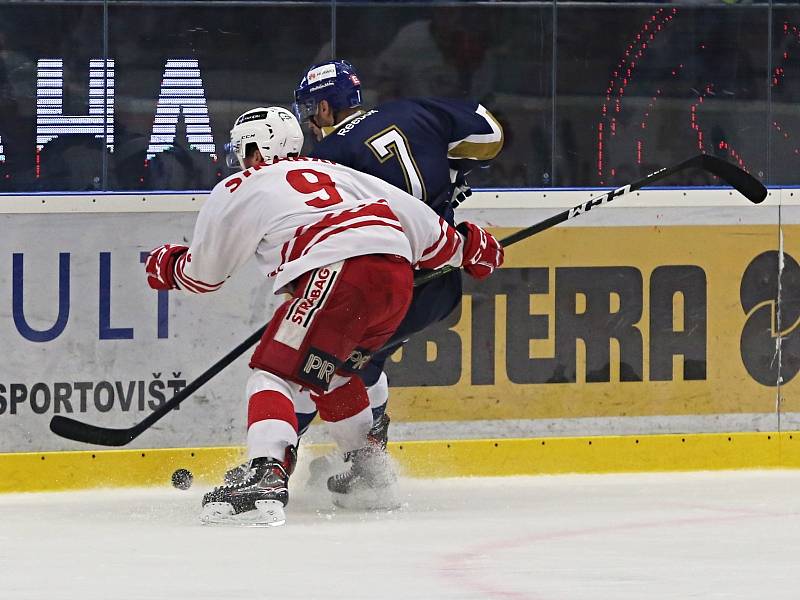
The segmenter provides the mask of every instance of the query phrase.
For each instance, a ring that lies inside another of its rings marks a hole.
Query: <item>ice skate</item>
[[[204,495],[201,522],[212,524],[229,524],[251,526],[279,526],[285,523],[284,508],[288,502],[288,480],[294,468],[296,460],[296,451],[294,447],[288,447],[286,453],[286,459],[282,462],[268,457],[252,459],[247,470],[241,470],[243,478],[235,483],[220,486]]]
[[[390,419],[385,413],[369,432],[367,446],[348,453],[345,458],[345,462],[350,463],[350,470],[329,477],[327,487],[332,494],[334,504],[344,508],[366,510],[386,510],[400,507],[397,490],[397,477],[386,449],[388,438],[388,427]]]
[[[324,482],[329,476],[335,472],[337,466],[341,466],[341,458],[331,455],[327,455],[322,457],[317,457],[310,462],[309,467],[313,477],[316,472],[316,477],[322,478]],[[250,461],[246,461],[227,470],[224,475],[224,485],[237,485],[246,479],[250,474],[252,470]],[[319,467],[315,467],[315,462],[330,459],[331,466],[325,466],[320,463]],[[297,451],[295,451],[295,461],[297,456]]]
[[[334,452],[321,456],[319,456],[311,460],[308,465],[309,476],[306,484],[309,488],[324,489],[329,478],[339,472],[346,466],[340,452]]]
[[[224,475],[224,485],[235,485],[245,480],[250,474],[252,470],[250,462],[247,461],[227,470]]]

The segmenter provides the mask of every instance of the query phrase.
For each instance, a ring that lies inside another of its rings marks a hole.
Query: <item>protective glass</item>
[[[243,169],[243,158],[241,150],[241,140],[237,140],[229,142],[224,145],[225,159],[228,167],[233,168]]]

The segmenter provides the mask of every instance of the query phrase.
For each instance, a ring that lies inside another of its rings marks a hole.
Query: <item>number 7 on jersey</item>
[[[378,160],[383,163],[393,157],[397,158],[403,171],[407,191],[418,199],[425,200],[425,186],[410,149],[410,145],[404,134],[396,126],[392,126],[365,141],[365,143],[373,152]]]

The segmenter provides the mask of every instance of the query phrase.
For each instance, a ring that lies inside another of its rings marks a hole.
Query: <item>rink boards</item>
[[[466,279],[463,305],[447,321],[414,338],[390,363],[393,428],[394,451],[412,473],[432,474],[422,456],[431,451],[453,457],[446,472],[461,473],[454,464],[482,464],[475,456],[493,456],[513,446],[499,462],[526,472],[795,466],[792,434],[799,411],[795,379],[800,366],[800,265],[800,222],[795,189],[772,190],[766,202],[756,208],[728,189],[643,191],[509,247],[504,268],[484,283]],[[134,460],[152,474],[147,452],[110,454],[53,436],[47,425],[55,413],[113,427],[130,427],[266,322],[278,299],[251,263],[218,293],[201,297],[152,291],[144,285],[142,254],[159,243],[190,240],[195,213],[206,195],[191,195],[36,196],[0,198],[6,235],[0,242],[0,286],[9,291],[0,302],[0,334],[8,350],[0,378],[0,473],[31,459],[38,467],[70,460],[80,481],[102,461]],[[246,356],[214,379],[178,410],[132,443],[130,448],[193,449],[197,457],[236,452],[243,439]],[[460,212],[461,218],[489,225],[500,238],[586,200],[593,191],[479,191]],[[313,431],[312,440],[325,442],[324,431]],[[714,457],[697,459],[698,450]],[[778,354],[776,330],[782,333]]]
[[[800,436],[796,432],[718,434],[678,434],[475,440],[417,441],[390,442],[389,450],[402,477],[430,478],[481,476],[547,475],[575,473],[604,473],[693,471],[800,468]],[[0,492],[23,492],[73,490],[94,487],[123,487],[168,486],[173,472],[180,468],[189,469],[198,485],[218,485],[227,469],[243,461],[244,449],[240,447],[206,447],[121,450],[103,450],[0,454]],[[330,444],[302,444],[300,452],[302,462],[334,449]],[[298,476],[304,482],[307,475],[302,471]]]

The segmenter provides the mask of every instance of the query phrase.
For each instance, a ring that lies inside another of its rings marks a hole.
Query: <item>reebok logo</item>
[[[362,121],[367,118],[377,113],[378,111],[373,109],[353,119],[343,126],[337,130],[336,135],[343,136],[345,135]]]

